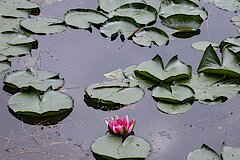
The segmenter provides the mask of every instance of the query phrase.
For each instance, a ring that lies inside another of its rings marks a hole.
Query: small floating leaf
[[[126,4],[120,7],[113,11],[109,14],[110,17],[117,16],[129,17],[134,19],[137,23],[146,25],[155,22],[157,17],[157,13],[156,9],[144,3],[129,3],[131,4]]]
[[[108,73],[106,73],[103,75],[105,78],[112,79],[116,79],[120,80],[124,79],[123,70],[122,69],[119,69],[112,71]]]
[[[107,17],[101,13],[97,11],[89,9],[71,9],[65,13],[65,21],[67,25],[73,27],[86,29],[90,27],[93,24],[99,24],[104,23],[107,19]]]
[[[184,113],[189,111],[191,107],[191,103],[175,104],[177,103],[170,103],[160,102],[161,101],[157,102],[157,105],[156,105],[159,110],[164,113],[173,115],[180,114]]]
[[[154,27],[149,27],[151,28],[144,28],[138,31],[134,34],[133,38],[132,38],[135,43],[142,46],[152,46],[152,44],[155,44],[159,46],[166,45],[169,41],[168,35],[163,31],[159,29]]]
[[[144,0],[98,0],[98,3],[101,9],[107,12],[108,12],[112,11],[125,4],[137,2],[144,2]]]
[[[20,22],[21,27],[22,27],[28,31],[29,31],[35,34],[44,34],[42,35],[48,34],[52,34],[61,32],[65,31],[66,27],[63,23],[63,21],[58,19],[52,18],[36,17],[38,18],[33,18],[24,20]]]
[[[112,37],[117,34],[120,33],[124,36],[125,39],[127,39],[131,37],[140,27],[133,19],[128,17],[124,17],[114,16],[114,17],[107,20],[100,29],[100,32],[108,37]]]
[[[30,69],[26,70],[18,70],[7,73],[4,77],[4,79],[3,81],[6,86],[13,89],[17,89],[26,88],[30,86],[31,86],[35,88],[40,91],[45,91],[50,87],[51,87],[55,90],[56,89],[58,89],[63,86],[64,82],[64,80],[63,79],[59,79],[58,74],[58,73],[47,71],[37,70],[33,69]]]
[[[151,148],[150,144],[145,140],[139,137],[131,135],[129,136],[123,141],[122,137],[120,136],[115,135],[111,134],[107,134],[107,135],[100,137],[94,141],[91,147],[91,149],[97,159],[99,158],[106,159],[144,159],[150,154]]]
[[[236,11],[240,5],[240,2],[237,0],[226,0],[228,1],[224,0],[216,0],[214,1],[216,6],[221,9],[229,11]]]
[[[139,74],[152,80],[158,82],[163,82],[161,81],[167,82],[171,82],[171,81],[180,79],[185,78],[190,78],[191,76],[191,66],[187,65],[182,62],[178,60],[177,56],[175,56],[170,60],[166,66],[166,67],[163,66],[163,62],[160,56],[158,55],[156,55],[152,60],[144,62],[138,65],[137,66],[135,69],[135,73]]]
[[[205,41],[201,41],[197,42],[194,42],[192,45],[193,48],[200,51],[205,51],[209,45],[212,45],[213,48],[216,52],[218,49],[218,44],[213,42]]]

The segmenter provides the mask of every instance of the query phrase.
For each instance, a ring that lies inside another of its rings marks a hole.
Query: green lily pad
[[[109,37],[113,37],[119,33],[121,33],[124,37],[126,39],[130,38],[140,27],[138,23],[136,23],[133,19],[128,17],[124,17],[114,16],[114,17],[107,20],[100,29],[100,32],[106,36]]]
[[[49,116],[53,115],[61,110],[68,109],[66,110],[74,108],[73,107],[73,99],[68,95],[57,91],[49,90],[47,90],[41,97],[37,90],[31,87],[27,90],[22,92],[19,92],[10,97],[8,104],[9,107],[14,113],[24,115],[29,115],[33,116],[34,113],[36,116],[40,116],[44,114],[45,116]]]
[[[228,1],[224,0],[216,0],[214,1],[216,6],[221,9],[229,11],[234,11],[238,10],[239,6],[240,6],[240,2],[237,0],[226,0]]]
[[[7,87],[18,90],[22,88],[27,88],[30,86],[34,87],[35,88],[40,91],[45,91],[50,87],[51,87],[55,90],[60,88],[63,86],[64,82],[64,80],[63,79],[59,79],[59,74],[54,72],[38,70],[32,69],[22,70],[18,70],[7,73],[4,77],[3,82]]]
[[[63,21],[58,19],[52,18],[37,17],[37,18],[26,19],[20,22],[21,27],[28,31],[29,31],[35,34],[45,35],[48,34],[52,34],[62,32],[66,30],[66,26],[65,26]]]
[[[168,35],[163,31],[159,29],[154,27],[149,27],[151,28],[144,28],[140,30],[135,33],[132,39],[133,39],[134,43],[135,43],[142,46],[147,46],[149,47],[153,45],[151,44],[155,44],[159,46],[166,45],[168,44],[169,40]]]
[[[20,18],[9,18],[1,17],[0,15],[0,30],[1,34],[3,32],[7,32],[12,31],[19,30],[19,24],[22,19]]]
[[[193,48],[200,51],[205,51],[209,45],[212,45],[213,48],[216,52],[218,49],[218,44],[213,42],[205,41],[201,41],[197,42],[194,42],[192,45]]]
[[[207,73],[220,74],[225,75],[231,77],[239,78],[240,76],[240,65],[239,67],[240,62],[240,58],[238,55],[227,48],[225,49],[224,50],[222,54],[222,61],[221,63],[216,53],[211,45],[210,45],[205,51],[198,68],[198,73],[202,73],[200,72]]]
[[[236,16],[231,17],[231,21],[237,26],[240,27],[240,15],[236,15]]]
[[[28,14],[32,14],[36,15],[40,13],[40,6],[37,4],[28,0],[1,0],[0,3],[0,15],[6,17],[13,17],[20,18],[24,17],[26,18],[30,15]]]
[[[106,73],[103,75],[105,78],[112,79],[116,79],[120,80],[124,79],[123,70],[122,69],[119,69],[112,71],[108,73]]]
[[[109,134],[104,136],[100,137],[94,141],[91,147],[92,152],[93,152],[95,157],[99,158],[111,160],[114,159],[144,159],[150,154],[151,148],[150,144],[145,140],[139,137],[131,135],[127,137],[123,142],[123,140],[121,136],[117,136],[112,134]]]
[[[175,104],[177,103],[167,103],[158,101],[156,107],[162,112],[168,114],[175,115],[184,113],[189,111],[191,107],[191,103]]]
[[[0,54],[0,72],[2,72],[10,68],[11,67],[11,63],[10,62],[6,56]]]
[[[153,7],[158,11],[156,12],[159,12],[160,4],[162,0],[158,1],[159,0],[155,1],[157,0],[144,0],[146,4],[147,4]]]
[[[163,62],[160,56],[158,55],[156,55],[152,60],[144,62],[138,65],[137,66],[135,69],[135,73],[136,73],[154,81],[159,82],[163,82],[161,81],[167,82],[171,82],[171,81],[180,79],[189,78],[191,77],[191,66],[185,64],[179,60],[178,60],[177,56],[175,56],[170,60],[166,66],[167,67],[164,67]]]
[[[135,103],[142,99],[144,96],[144,92],[142,89],[135,87],[129,87],[128,83],[120,82],[116,82],[112,81],[114,82],[106,82],[94,84],[90,85],[91,86],[86,87],[85,91],[86,95],[94,101],[98,103],[109,104],[116,104],[127,105]]]
[[[240,148],[236,148],[228,146],[224,144],[223,143],[222,150],[222,154],[223,160],[239,160],[240,158]]]
[[[181,14],[182,15],[189,15],[196,16],[201,15],[199,16],[203,19],[206,19],[207,17],[207,13],[204,8],[199,7],[198,4],[195,3],[189,0],[166,0],[162,1],[160,6],[159,15],[161,17],[166,18],[170,16]]]
[[[158,86],[154,88],[153,88],[152,92],[152,96],[158,100],[164,102],[175,103],[179,104],[180,103],[184,103],[188,102],[193,101],[194,97],[194,92],[190,87],[182,85],[177,85],[171,85],[169,88],[164,86]]]
[[[188,15],[180,14],[176,14],[174,15],[168,16],[168,17],[163,19],[161,22],[161,23],[167,27],[181,31],[196,31],[201,25],[203,21],[203,19],[198,15]]]
[[[65,13],[65,21],[67,25],[72,27],[86,29],[91,27],[91,25],[104,23],[107,19],[107,17],[101,13],[97,11],[89,9],[71,9]]]
[[[186,85],[190,87],[194,90],[195,94],[195,99],[199,101],[200,103],[209,104],[214,104],[221,103],[227,100],[228,99],[235,97],[240,91],[240,87],[239,84],[224,80],[222,76],[212,76],[204,74],[200,74],[199,76],[197,75],[193,75],[191,79],[181,82],[180,80],[180,84],[182,84]]]
[[[107,12],[108,12],[112,11],[125,4],[139,2],[144,2],[144,0],[120,0],[122,1],[118,0],[98,0],[98,3],[101,9]]]
[[[200,149],[194,150],[195,151],[189,153],[186,159],[187,160],[221,160],[221,159],[217,153],[206,145],[203,145]]]
[[[23,55],[30,54],[30,52],[32,48],[36,48],[37,44],[37,41],[34,39],[26,36],[19,33],[13,32],[7,32],[5,33],[0,33],[0,54],[2,54],[6,56],[19,56]]]
[[[220,43],[219,48],[220,46],[220,50],[222,53],[224,49],[227,48],[232,51],[236,53],[240,53],[240,36],[236,37],[230,37],[225,39]]]
[[[121,6],[110,13],[109,12],[109,17],[118,16],[129,17],[134,19],[137,23],[146,25],[155,22],[157,18],[157,12],[155,8],[151,7],[151,6],[144,3],[129,3],[131,4],[126,4],[122,6]]]

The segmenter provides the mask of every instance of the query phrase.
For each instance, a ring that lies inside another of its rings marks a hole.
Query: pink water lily
[[[106,123],[109,129],[109,132],[112,134],[121,135],[122,137],[126,137],[126,136],[131,134],[133,130],[135,124],[135,120],[134,119],[129,122],[129,119],[127,114],[123,119],[121,119],[117,116],[112,117],[110,120],[106,121]]]

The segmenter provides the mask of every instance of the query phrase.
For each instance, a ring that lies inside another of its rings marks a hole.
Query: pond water
[[[19,159],[26,160],[92,160],[94,159],[90,150],[91,143],[97,138],[105,134],[107,130],[104,120],[115,115],[122,117],[127,114],[131,118],[136,118],[135,134],[148,140],[151,144],[153,149],[147,160],[183,160],[189,152],[201,147],[203,143],[207,144],[220,154],[222,142],[225,142],[231,146],[240,147],[240,128],[239,124],[240,118],[240,95],[219,105],[210,106],[200,104],[195,102],[189,112],[179,115],[168,115],[161,112],[155,107],[156,103],[152,98],[150,92],[145,92],[145,98],[137,103],[122,109],[116,111],[106,112],[88,107],[84,102],[84,88],[91,84],[104,81],[103,74],[120,68],[125,68],[131,65],[140,63],[151,59],[157,54],[161,55],[165,64],[173,55],[178,55],[179,59],[192,66],[195,74],[202,55],[202,53],[190,47],[193,42],[206,40],[219,43],[224,39],[228,37],[234,37],[239,35],[237,28],[230,22],[230,18],[236,13],[223,11],[211,4],[203,3],[209,13],[209,19],[201,25],[201,34],[188,39],[183,39],[171,38],[169,45],[162,47],[153,46],[152,48],[140,47],[134,44],[130,41],[121,42],[119,38],[115,41],[111,41],[107,38],[103,38],[95,28],[91,34],[85,30],[79,30],[69,29],[62,33],[48,36],[33,36],[39,41],[39,45],[38,49],[32,51],[32,57],[28,56],[14,59],[12,65],[12,70],[19,69],[23,69],[32,64],[39,68],[57,72],[65,79],[65,84],[62,90],[74,98],[74,108],[71,114],[57,125],[49,126],[32,126],[23,123],[10,114],[7,107],[7,102],[10,95],[0,89],[1,102],[0,113],[0,156],[1,160]],[[41,17],[42,16],[63,18],[65,12],[70,9],[79,7],[82,8],[96,8],[97,4],[95,0],[65,0],[49,5],[42,5]],[[1,74],[1,79],[4,75],[5,74]]]

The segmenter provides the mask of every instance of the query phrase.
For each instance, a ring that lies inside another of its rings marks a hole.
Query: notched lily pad
[[[168,44],[169,40],[169,38],[167,34],[163,31],[159,29],[154,27],[149,27],[151,28],[144,28],[140,30],[137,31],[134,35],[132,39],[133,39],[134,43],[135,43],[141,46],[145,46],[149,47],[153,45],[151,44],[155,44],[159,46],[166,45]]]
[[[4,33],[0,33],[0,54],[11,57],[16,56],[20,56],[28,54],[30,54],[31,49],[33,49],[37,48],[37,44],[38,44],[36,40],[30,37],[23,35],[19,33],[13,32],[8,32]]]
[[[18,70],[7,73],[4,77],[3,82],[5,85],[5,87],[6,91],[15,92],[15,90],[17,91],[23,88],[28,88],[29,86],[33,87],[42,92],[46,91],[49,87],[51,87],[55,90],[60,88],[63,86],[64,82],[64,80],[59,78],[59,74],[54,72],[39,70],[32,69],[28,69],[26,70]]]
[[[52,18],[38,17],[36,18],[26,19],[20,22],[20,26],[24,29],[31,32],[35,34],[45,35],[48,34],[52,34],[62,32],[66,30],[66,27],[63,21],[58,19]]]
[[[140,159],[144,159],[150,154],[151,148],[150,144],[145,140],[142,138],[132,135],[129,136],[123,141],[122,137],[120,136],[115,135],[111,134],[107,134],[107,135],[100,137],[94,141],[91,147],[92,152],[94,153],[94,157],[97,159],[119,159],[117,160],[124,159],[133,159],[135,160]]]
[[[124,82],[116,82],[112,81],[114,82],[105,82],[101,83],[93,84],[87,87],[86,86],[85,92],[87,97],[89,98],[94,102],[100,104],[113,105],[118,104],[115,106],[123,105],[127,105],[135,103],[142,99],[144,96],[144,92],[142,89],[135,87],[129,87],[129,84]]]
[[[138,23],[136,23],[136,21],[131,18],[127,17],[114,16],[106,21],[100,29],[100,32],[104,35],[112,38],[116,37],[119,33],[124,36],[125,39],[127,39],[131,37],[140,27]]]
[[[180,79],[189,78],[191,77],[191,66],[185,64],[179,60],[178,60],[177,56],[174,56],[168,63],[165,68],[161,57],[158,55],[156,55],[152,60],[144,62],[136,66],[135,71],[136,74],[142,75],[142,76],[157,82],[171,82],[171,81]]]
[[[176,104],[178,103],[170,103],[162,102],[158,101],[156,106],[160,111],[164,113],[173,115],[182,114],[189,111],[191,107],[192,104],[190,103]]]
[[[78,28],[87,29],[91,27],[91,25],[97,25],[103,23],[107,20],[107,17],[103,14],[97,11],[89,9],[71,9],[65,13],[65,21],[67,25],[71,27]]]
[[[121,6],[110,13],[109,12],[109,17],[118,16],[129,17],[134,19],[137,23],[145,25],[152,24],[156,21],[157,17],[157,13],[156,9],[151,6],[148,5],[144,3],[128,3],[130,4],[126,4],[122,6]]]
[[[23,119],[26,123],[32,124],[36,124],[40,123],[45,125],[50,124],[54,122],[56,123],[61,120],[65,118],[68,114],[69,115],[73,107],[73,99],[68,95],[67,94],[56,91],[49,89],[41,96],[37,90],[31,87],[28,88],[28,89],[22,92],[19,92],[10,97],[8,104],[10,111],[13,115],[19,119]]]

